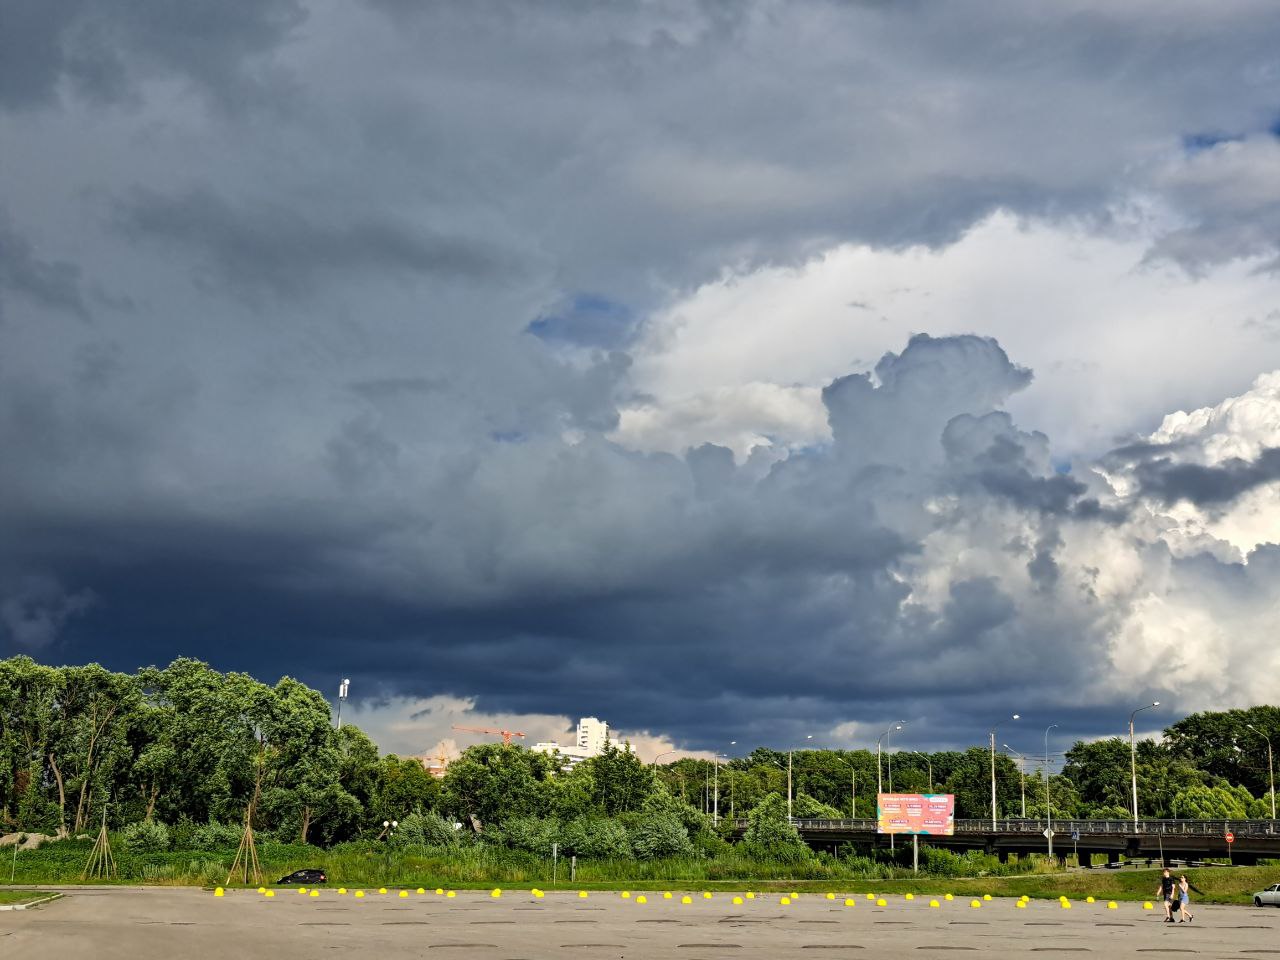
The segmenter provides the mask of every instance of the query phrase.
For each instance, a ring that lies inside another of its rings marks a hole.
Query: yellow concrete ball
[[[630,899],[631,895],[629,891],[622,891],[620,895],[622,899]]]
[[[693,902],[690,896],[686,895],[681,898],[681,903],[687,905]]]
[[[1091,904],[1096,902],[1094,897],[1091,895],[1086,897],[1086,903]]]
[[[868,893],[865,898],[869,901],[874,901],[876,898],[874,894],[870,893]]]
[[[756,894],[753,892],[748,892],[744,895],[747,900],[751,900],[755,899]]]
[[[271,890],[267,890],[264,895],[265,897],[269,898],[273,898],[275,895],[275,891]]]
[[[666,891],[662,894],[664,899],[672,899],[673,895],[670,891]]]
[[[1118,904],[1114,901],[1109,901],[1107,905],[1107,909],[1118,909]]]
[[[825,894],[827,900],[835,900],[835,895],[832,891]]]
[[[452,890],[448,890],[446,894],[446,898],[453,899],[451,898],[456,898],[456,892]]]
[[[306,887],[300,887],[298,892],[301,894],[305,895],[308,891]]]
[[[876,901],[876,905],[881,907],[888,906],[887,901],[882,898],[877,900]]]
[[[643,895],[639,895],[636,899],[636,904],[643,904],[647,903],[647,898]]]
[[[263,894],[266,892],[266,888],[261,886],[260,887],[256,889],[259,894]]]
[[[312,889],[309,894],[310,897],[319,897],[319,890]]]
[[[732,905],[742,905],[744,902],[742,897],[736,896],[732,900]]]
[[[502,894],[501,889],[496,888],[491,891],[490,897],[494,898],[500,898]]]
[[[948,893],[943,897],[947,901],[951,901],[954,899],[953,894],[949,893]]]
[[[345,895],[347,892],[347,888],[344,887],[340,887],[338,891],[339,895]]]
[[[540,899],[544,897],[544,892],[541,890],[537,890],[533,892],[535,897],[536,898]]]
[[[1068,901],[1064,901],[1061,905],[1061,909],[1072,909],[1072,904]]]
[[[213,895],[216,897],[223,897],[225,894],[223,887],[216,887]]]
[[[992,899],[991,895],[987,894],[984,894],[982,898],[985,901],[991,901]]]
[[[796,892],[792,892],[789,897],[793,900],[799,899],[800,895]]]
[[[380,888],[379,887],[378,893],[380,894],[384,894],[384,896],[387,892],[387,889],[384,887]]]
[[[445,891],[441,888],[436,888],[435,890],[435,894],[438,895],[443,895]]]
[[[354,896],[357,898],[364,898],[366,893],[362,890],[357,890]]]
[[[846,898],[843,904],[847,907],[851,907],[855,906],[857,901],[852,898]]]
[[[914,900],[914,894],[909,892],[905,896],[906,900],[910,901]]]
[[[981,901],[975,899],[971,901],[970,907],[976,909],[981,907]]]
[[[1016,908],[1025,909],[1027,905],[1025,901],[1020,900],[1015,903]]]
[[[940,904],[938,900],[932,898],[929,903],[929,907],[934,908],[939,908]]]
[[[791,901],[789,897],[783,896],[780,900],[780,905],[785,906],[790,905]]]
[[[425,894],[426,892],[425,888],[420,887],[416,889],[416,893],[420,895]]]
[[[711,892],[707,891],[702,894],[703,898],[709,900],[713,896]]]
[[[1144,902],[1142,908],[1142,909],[1147,910],[1152,910],[1154,905],[1150,902]]]
[[[584,890],[578,892],[578,898],[584,899],[588,898],[588,893]]]

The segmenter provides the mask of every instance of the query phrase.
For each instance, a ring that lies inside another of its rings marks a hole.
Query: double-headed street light
[[[990,758],[991,780],[991,809],[992,827],[993,833],[997,828],[997,807],[996,784],[996,731],[1003,720],[992,725],[990,732]],[[1020,719],[1020,714],[1014,713],[1010,719],[1015,721]]]
[[[713,824],[718,825],[718,772],[719,760],[722,755],[717,751],[714,758],[715,766],[715,774],[714,778],[715,782],[713,796],[714,797],[713,804]],[[729,745],[731,747],[736,746],[736,741],[731,741]]]
[[[1266,742],[1268,750],[1268,762],[1270,787],[1271,817],[1273,821],[1277,819],[1276,808],[1276,800],[1272,744],[1270,738],[1264,734],[1252,724],[1246,724],[1246,727],[1251,730]]]
[[[877,740],[877,793],[883,793],[883,781],[881,767],[881,757],[882,753],[881,748],[882,740],[888,745],[888,741],[893,731],[900,730],[908,721],[904,720],[900,720],[891,725]],[[889,769],[890,791],[892,791],[892,778],[891,759],[889,762]]]
[[[1129,735],[1131,750],[1131,772],[1133,815],[1133,825],[1135,833],[1139,830],[1139,821],[1138,792],[1136,774],[1136,748],[1134,738],[1134,731],[1136,714],[1145,710],[1160,706],[1160,701],[1153,701],[1152,703],[1134,710],[1130,715],[1129,726]]]
[[[910,753],[921,756],[926,760],[928,775],[928,793],[933,794],[933,780],[931,760],[930,755],[920,751],[910,751]]]
[[[341,730],[342,721],[341,719],[342,707],[348,697],[350,680],[347,678],[343,678],[340,684],[338,696],[338,704],[336,728]]]

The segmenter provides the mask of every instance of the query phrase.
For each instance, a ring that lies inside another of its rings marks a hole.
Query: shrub
[[[803,841],[794,825],[787,820],[785,800],[778,793],[770,793],[751,811],[748,827],[744,834],[743,842],[745,850],[749,855],[762,859],[772,859],[788,862],[812,859],[812,851]]]
[[[243,835],[243,827],[237,825],[211,822],[196,827],[191,836],[196,849],[205,850],[214,850],[238,847]]]
[[[160,852],[169,849],[170,843],[169,831],[165,825],[157,821],[142,821],[126,825],[121,832],[121,838],[126,848],[133,852]]]
[[[550,856],[552,843],[558,841],[559,823],[551,818],[529,817],[513,817],[504,821],[499,829],[493,831],[493,838],[513,849]]]
[[[397,831],[391,837],[392,844],[396,846],[449,847],[458,845],[460,831],[455,830],[452,823],[434,812],[421,813],[415,812],[409,814],[400,822]]]
[[[562,831],[561,840],[565,853],[591,859],[612,858],[629,858],[632,854],[631,842],[625,827],[618,819],[593,817],[578,817],[566,824]]]
[[[689,854],[694,850],[685,827],[677,817],[667,814],[640,814],[633,817],[628,831],[633,853],[637,859],[646,860]]]

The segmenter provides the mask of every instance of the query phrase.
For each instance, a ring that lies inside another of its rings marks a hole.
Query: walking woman
[[[1189,922],[1194,919],[1194,915],[1190,913],[1189,908],[1190,901],[1189,896],[1190,891],[1194,891],[1199,895],[1203,895],[1201,891],[1190,884],[1186,875],[1182,874],[1179,879],[1178,890],[1180,903],[1179,910],[1179,918],[1178,922]]]

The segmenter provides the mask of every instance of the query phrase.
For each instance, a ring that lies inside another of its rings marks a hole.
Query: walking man
[[[1157,893],[1163,903],[1165,915],[1164,922],[1171,923],[1175,922],[1173,917],[1174,895],[1176,883],[1167,866],[1163,871]]]

